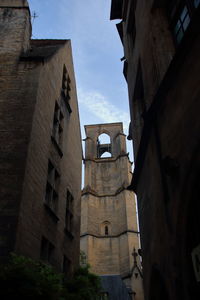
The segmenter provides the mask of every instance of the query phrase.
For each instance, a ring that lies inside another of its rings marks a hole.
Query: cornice
[[[130,233],[139,234],[139,232],[137,231],[131,230],[127,230],[117,235],[108,235],[100,236],[102,235],[97,235],[90,233],[87,232],[81,235],[80,236],[80,237],[91,236],[97,238],[117,238],[125,234]]]
[[[111,162],[115,162],[117,160],[122,157],[128,157],[129,159],[128,155],[129,157],[129,153],[124,153],[126,154],[122,154],[118,155],[115,159],[115,157],[103,158],[97,158],[93,159],[91,158],[87,158],[83,159],[84,163],[88,161],[92,161],[98,163],[107,162],[107,161]]]
[[[89,186],[85,187],[82,191],[81,195],[84,196],[82,195],[90,194],[96,197],[113,197],[119,194],[125,190],[127,190],[127,185],[123,184],[125,185],[123,185],[118,189],[117,189],[115,193],[111,194],[99,194]]]

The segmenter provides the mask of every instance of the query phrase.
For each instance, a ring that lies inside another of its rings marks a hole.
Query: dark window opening
[[[73,231],[73,211],[74,199],[72,195],[69,191],[68,189],[67,191],[66,207],[65,222],[65,228],[68,232],[72,233]]]
[[[102,223],[101,224],[100,228],[101,232],[102,237],[103,236],[107,236],[111,234],[111,225],[109,221],[105,221]]]
[[[105,235],[108,235],[109,233],[108,226],[105,226]]]
[[[172,0],[167,2],[167,9],[171,24],[172,31],[176,44],[179,44],[183,38],[187,30],[192,18],[195,11],[198,7],[200,3],[200,0],[192,0],[172,1]]]
[[[58,210],[57,209],[58,199],[58,192],[60,180],[60,176],[58,172],[49,159],[48,164],[48,171],[46,188],[45,201],[46,204],[54,211]]]
[[[57,144],[61,147],[62,146],[63,134],[63,128],[64,116],[57,102],[55,104],[54,114],[53,125],[52,135]]]
[[[70,103],[71,95],[71,81],[69,75],[67,71],[66,66],[65,67],[64,65],[63,70],[62,87],[61,94],[64,101],[69,112],[70,114],[72,111],[69,101]]]
[[[41,260],[51,263],[52,263],[53,259],[54,251],[55,248],[53,244],[50,242],[44,237],[42,237],[41,246],[40,256]]]

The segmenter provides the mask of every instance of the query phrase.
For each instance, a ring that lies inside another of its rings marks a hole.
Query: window
[[[108,227],[109,226],[105,226],[105,235],[108,235],[109,234]]]
[[[102,133],[97,139],[97,158],[105,158],[112,157],[111,150],[111,143],[110,136],[108,134]]]
[[[71,97],[70,93],[71,91],[71,81],[69,75],[67,71],[66,66],[65,67],[64,65],[63,70],[62,87],[61,94],[64,101],[69,112],[70,114],[72,111],[72,110],[69,102]]]
[[[64,254],[63,261],[63,268],[62,269],[63,273],[69,274],[71,270],[71,262]]]
[[[74,200],[72,195],[69,191],[68,189],[67,191],[66,207],[65,224],[65,228],[68,232],[72,233],[73,229],[73,200]]]
[[[110,235],[111,233],[111,225],[109,221],[103,221],[105,222],[101,223],[100,227],[101,235],[106,236]]]
[[[52,135],[58,146],[59,144],[60,148],[62,146],[63,130],[63,122],[64,116],[57,102],[55,104],[54,115],[53,126]]]
[[[48,164],[48,171],[46,188],[45,203],[54,211],[58,210],[57,209],[58,199],[58,191],[60,180],[60,176],[58,172],[49,159]]]
[[[190,17],[189,12],[187,6],[184,6],[184,7],[181,11],[176,23],[174,27],[174,32],[175,38],[178,44],[179,43],[182,39],[186,30],[187,29],[190,22]]]
[[[199,5],[200,4],[200,0],[185,0],[179,1],[175,0],[177,1],[169,1],[167,4],[167,8],[169,16],[171,20],[171,25],[174,37],[177,44],[179,44],[181,41],[191,21],[191,19],[196,9]]]
[[[52,243],[48,241],[45,237],[42,237],[41,245],[40,258],[45,261],[51,263],[52,263],[54,251],[55,248]]]

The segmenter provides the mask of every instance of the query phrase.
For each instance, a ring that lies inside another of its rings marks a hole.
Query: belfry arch
[[[100,134],[97,139],[97,158],[105,158],[112,157],[112,148],[110,135],[104,132]]]

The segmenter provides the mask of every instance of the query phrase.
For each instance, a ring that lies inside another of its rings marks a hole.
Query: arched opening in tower
[[[111,140],[109,135],[105,133],[101,133],[97,139],[97,158],[107,158],[112,157],[111,146]]]

